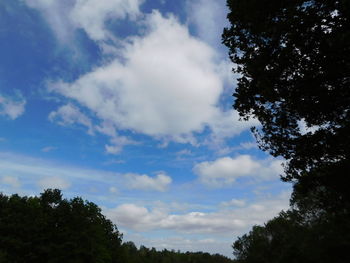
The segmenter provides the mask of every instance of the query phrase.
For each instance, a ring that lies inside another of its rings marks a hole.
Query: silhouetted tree
[[[298,181],[303,175],[308,174],[315,177],[307,182],[308,189],[318,193],[322,187],[336,192],[341,198],[342,206],[349,206],[349,192],[345,187],[350,169],[350,25],[350,0],[295,0],[291,1],[261,0],[228,0],[227,4],[230,10],[228,16],[231,26],[225,29],[223,35],[223,42],[229,49],[231,60],[238,65],[236,71],[241,74],[235,94],[236,99],[234,105],[244,120],[255,116],[261,123],[263,127],[253,129],[261,148],[268,151],[274,156],[281,156],[289,161],[284,179]],[[308,194],[299,185],[295,196]],[[310,127],[304,131],[303,126]]]
[[[112,262],[119,262],[119,250],[121,243],[121,235],[114,224],[103,216],[100,209],[93,203],[84,201],[80,198],[76,198],[69,200],[63,199],[60,190],[47,190],[38,197],[21,197],[13,194],[10,198],[0,194],[0,262]]]
[[[122,250],[125,254],[124,253],[123,263],[133,263],[137,262],[144,263],[232,263],[235,261],[224,256],[217,254],[212,255],[208,253],[200,252],[189,252],[183,253],[179,251],[163,249],[162,251],[158,251],[154,248],[149,249],[142,245],[138,250],[133,242],[129,241],[122,244]]]
[[[315,0],[309,1],[227,0],[230,12],[228,18],[232,25],[224,30],[223,41],[229,48],[232,61],[237,64],[237,71],[242,75],[238,82],[238,87],[234,95],[236,99],[234,106],[244,118],[257,117],[263,126],[259,136],[261,146],[275,156],[282,156],[289,160],[289,175],[293,177],[304,171],[319,165],[349,160],[350,152],[349,142],[350,116],[350,10],[350,2],[346,0],[332,1]],[[317,129],[304,134],[300,129],[299,121],[304,121],[306,126]]]
[[[238,67],[234,70],[242,76],[238,79],[238,86],[234,94],[236,98],[234,105],[243,119],[256,118],[260,121],[261,127],[252,128],[261,148],[276,157],[281,156],[288,160],[283,180],[294,182],[294,187],[291,202],[292,206],[291,210],[270,221],[264,226],[257,226],[248,234],[238,239],[234,246],[235,253],[240,262],[350,262],[350,257],[341,252],[350,249],[350,192],[348,188],[348,177],[350,169],[350,0],[297,0],[287,1],[265,0],[228,0],[230,28],[224,29],[223,42],[229,49],[230,58]]]
[[[331,224],[323,220],[319,221],[314,218],[309,218],[304,214],[296,210],[280,213],[280,215],[269,221],[263,226],[254,226],[250,232],[244,235],[234,242],[233,246],[234,252],[238,263],[278,263],[282,262],[289,263],[296,263],[300,262],[311,263],[342,263],[349,262],[350,258],[349,253],[344,253],[349,247],[348,243],[349,239],[350,227],[341,222],[342,218],[338,218],[339,224],[338,226],[334,220]]]

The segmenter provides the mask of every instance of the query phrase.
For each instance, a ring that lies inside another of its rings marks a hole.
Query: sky
[[[262,224],[288,208],[292,185],[280,181],[279,176],[283,171],[282,160],[275,159],[258,149],[249,127],[259,126],[258,120],[240,121],[238,113],[232,108],[233,94],[238,76],[230,71],[235,66],[228,60],[228,51],[221,43],[221,32],[227,24],[226,17],[228,11],[223,0],[0,0],[0,191],[5,194],[37,195],[47,188],[60,188],[66,198],[80,196],[99,205],[105,215],[115,223],[124,235],[123,241],[131,240],[137,245],[186,251],[202,251],[221,254],[232,257],[232,244],[237,237],[248,232],[253,225]]]

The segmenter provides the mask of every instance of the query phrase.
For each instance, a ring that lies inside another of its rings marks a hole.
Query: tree
[[[234,105],[244,120],[255,116],[260,122],[262,128],[252,128],[262,149],[268,151],[275,157],[281,156],[287,160],[286,172],[282,179],[295,182],[294,203],[307,199],[308,195],[318,194],[318,200],[332,193],[336,193],[329,205],[338,204],[330,208],[334,210],[339,206],[350,208],[350,195],[346,186],[350,167],[350,0],[298,0],[288,1],[266,0],[228,0],[230,27],[224,29],[223,42],[229,49],[230,58],[237,65],[236,72],[242,74],[238,81],[238,86],[234,94],[236,98]]]
[[[122,248],[123,254],[121,262],[126,263],[200,263],[234,263],[235,261],[224,256],[217,254],[212,255],[208,253],[198,252],[190,252],[182,253],[179,251],[163,249],[162,251],[158,251],[154,248],[149,249],[141,245],[138,250],[133,242],[129,241],[122,244]]]
[[[348,225],[341,224],[341,227],[324,221],[319,222],[312,219],[310,221],[302,212],[295,210],[282,212],[281,211],[280,215],[269,221],[263,226],[254,226],[252,230],[247,234],[239,238],[233,245],[234,252],[238,263],[281,263],[279,262],[292,263],[304,262],[307,263],[342,263],[349,262],[350,258],[349,254],[343,252],[347,251],[350,231]]]
[[[350,169],[350,0],[296,0],[288,1],[266,0],[228,0],[230,28],[224,29],[223,42],[229,49],[230,58],[237,66],[236,70],[241,76],[238,81],[238,86],[234,94],[236,98],[234,105],[243,119],[256,118],[260,121],[261,127],[252,128],[261,148],[276,157],[281,156],[287,160],[285,174],[281,179],[295,183],[291,201],[292,209],[263,225],[254,227],[250,233],[239,238],[234,244],[234,252],[239,262],[349,262],[350,257],[342,253],[350,248],[350,193],[348,189],[348,177]]]
[[[310,170],[321,165],[348,162],[350,155],[350,12],[350,2],[346,0],[298,0],[288,1],[266,0],[228,0],[227,4],[230,10],[228,17],[232,27],[224,29],[223,42],[229,49],[231,60],[237,64],[237,72],[241,74],[237,89],[234,94],[236,98],[234,106],[245,120],[255,116],[261,122],[262,128],[255,131],[262,149],[267,150],[274,156],[282,156],[289,161],[286,180],[298,178],[302,172]],[[308,131],[304,131],[303,126],[309,127]]]
[[[91,202],[84,201],[80,198],[74,198],[70,200],[63,199],[60,191],[56,189],[54,190],[47,190],[38,197],[21,197],[13,194],[10,198],[0,194],[0,262],[88,262],[115,263],[120,262],[119,251],[122,236],[118,231],[116,226],[101,214],[101,209]]]

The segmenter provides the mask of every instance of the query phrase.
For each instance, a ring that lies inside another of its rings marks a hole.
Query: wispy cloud
[[[110,139],[110,143],[105,145],[105,149],[106,153],[110,154],[114,154],[114,155],[118,154],[122,151],[124,146],[129,145],[136,145],[140,144],[140,143],[128,137],[124,136],[119,136],[116,134]]]
[[[17,95],[13,97],[5,96],[0,94],[0,116],[5,116],[12,120],[13,120],[17,118],[22,115],[25,111],[26,100],[20,95]]]
[[[171,177],[162,172],[157,173],[155,176],[150,176],[146,174],[124,173],[112,172],[101,170],[86,169],[84,168],[68,166],[61,163],[56,163],[41,159],[7,153],[0,153],[0,168],[3,174],[9,174],[21,181],[25,180],[28,186],[38,186],[41,188],[51,188],[55,187],[65,189],[76,187],[80,185],[85,185],[89,184],[100,185],[109,189],[130,190],[158,191],[163,192],[167,190],[172,181]],[[9,179],[6,180],[10,183]]]
[[[104,162],[103,161],[103,165],[108,165],[106,166],[110,165],[119,164],[123,164],[127,162],[125,160],[117,159],[110,159],[112,160],[108,160]]]
[[[128,17],[132,19],[141,14],[139,8],[143,0],[89,0],[87,1],[77,1],[70,13],[69,17],[74,25],[78,28],[82,28],[88,34],[90,38],[97,41],[100,40],[106,40],[110,35],[109,31],[105,27],[105,22],[108,20],[119,20]]]
[[[105,22],[108,20],[116,20],[128,17],[132,19],[140,14],[140,6],[143,1],[141,0],[96,0],[78,1],[56,0],[25,0],[25,1],[29,7],[37,9],[41,11],[51,27],[56,34],[59,40],[66,44],[68,43],[76,29],[83,29],[92,40],[99,41],[105,40],[112,36],[105,27]]]
[[[63,106],[62,106],[55,111],[51,112],[49,115],[49,120],[52,121],[56,122],[60,125],[65,126],[67,126],[75,124],[79,124],[88,128],[88,133],[92,135],[94,131],[91,119],[81,112],[80,109],[72,104],[68,104]]]
[[[238,199],[231,199],[231,200],[220,203],[220,206],[227,207],[244,207],[246,204],[246,200]]]
[[[13,176],[4,176],[0,177],[0,182],[1,184],[9,186],[15,188],[19,188],[21,186],[21,182],[20,181],[17,177]]]
[[[53,189],[57,188],[58,189],[64,190],[68,189],[71,185],[71,184],[68,180],[58,177],[44,177],[46,178],[41,178],[37,183],[38,185],[42,190],[50,188]]]

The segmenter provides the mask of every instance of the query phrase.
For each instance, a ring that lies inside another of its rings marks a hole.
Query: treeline
[[[122,243],[122,235],[114,224],[103,215],[100,208],[93,203],[84,200],[78,197],[68,200],[63,198],[60,190],[53,190],[49,189],[37,197],[22,197],[16,194],[11,196],[0,194],[0,263],[54,263],[58,262],[91,263],[197,263],[229,263],[233,261],[221,255],[212,255],[202,252],[194,253],[190,252],[184,253],[166,250],[160,251],[142,246],[138,249],[133,242]]]
[[[122,262],[135,263],[230,263],[234,262],[234,261],[224,256],[217,254],[212,255],[208,253],[200,252],[189,252],[183,253],[179,251],[169,250],[165,249],[161,251],[157,251],[154,247],[150,249],[142,246],[138,249],[133,242],[127,242],[122,245],[121,254]]]

